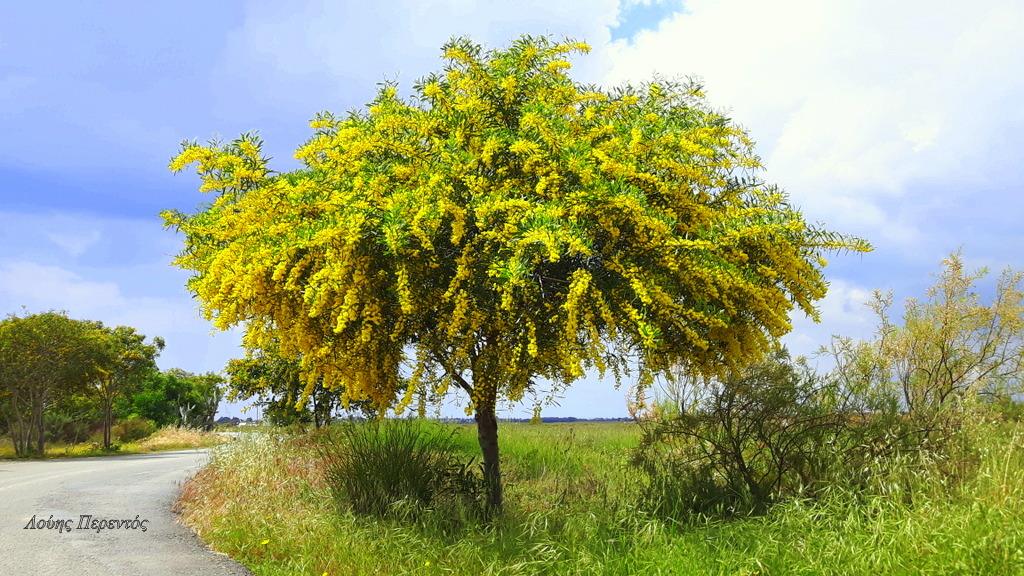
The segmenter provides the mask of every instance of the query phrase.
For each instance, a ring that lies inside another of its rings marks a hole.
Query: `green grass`
[[[120,443],[116,451],[104,451],[100,442],[91,441],[74,444],[68,444],[57,442],[48,442],[45,447],[45,458],[90,457],[117,454],[137,454],[173,450],[211,447],[223,442],[224,438],[218,435],[194,430],[165,427],[146,438],[132,442]],[[11,439],[0,436],[0,459],[17,459]]]
[[[454,523],[419,515],[414,521],[382,520],[337,513],[324,482],[311,437],[282,438],[263,434],[251,435],[217,450],[212,464],[186,486],[179,504],[184,520],[216,549],[235,557],[259,575],[326,574],[917,574],[1024,574],[1024,429],[1018,425],[993,428],[986,437],[977,476],[952,488],[925,474],[911,475],[909,483],[897,483],[869,497],[837,491],[815,503],[789,502],[760,517],[679,525],[647,516],[637,498],[639,480],[625,463],[640,435],[632,424],[504,424],[500,429],[507,486],[506,515],[490,524],[470,518]],[[473,428],[459,428],[458,444],[467,457],[478,454]]]

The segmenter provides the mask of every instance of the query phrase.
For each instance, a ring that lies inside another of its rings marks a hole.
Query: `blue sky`
[[[812,220],[870,239],[878,248],[871,255],[834,257],[828,272],[832,285],[819,325],[800,318],[787,341],[795,352],[809,352],[833,333],[867,336],[873,327],[863,303],[873,288],[892,289],[899,298],[921,293],[944,255],[961,246],[971,265],[1024,267],[1024,78],[1016,72],[1024,58],[1024,4],[1011,0],[938,5],[932,2],[703,0],[480,3],[454,0],[429,4],[418,2],[149,2],[61,3],[59,7],[23,2],[0,7],[0,311],[64,309],[75,316],[134,325],[169,342],[159,363],[195,371],[220,371],[228,358],[239,354],[237,333],[212,333],[183,287],[185,275],[167,265],[181,240],[161,228],[157,213],[164,208],[192,209],[202,199],[193,176],[170,174],[165,167],[181,140],[261,131],[278,170],[295,166],[290,153],[308,136],[307,121],[318,110],[344,111],[364,103],[383,78],[406,85],[437,66],[438,47],[452,35],[466,35],[498,46],[524,32],[586,39],[595,49],[575,67],[579,78],[607,85],[641,81],[653,75],[702,77],[711,101],[751,131],[766,166],[766,177],[784,187]],[[574,386],[547,415],[624,416],[624,391],[590,377]],[[506,413],[527,414],[527,406]]]

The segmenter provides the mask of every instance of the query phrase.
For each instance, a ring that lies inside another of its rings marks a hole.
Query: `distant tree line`
[[[97,434],[106,450],[113,448],[115,426],[121,426],[121,436],[143,437],[160,426],[170,425],[211,428],[221,397],[222,378],[215,374],[196,375],[177,369],[160,372],[155,361],[165,345],[161,337],[148,338],[134,328],[126,326],[109,327],[98,321],[72,319],[62,312],[50,311],[36,314],[10,315],[0,321],[0,435],[8,435],[18,456],[45,454],[46,441],[81,442]]]

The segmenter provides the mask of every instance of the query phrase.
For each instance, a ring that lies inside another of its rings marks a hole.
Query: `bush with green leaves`
[[[155,433],[158,427],[153,421],[139,417],[131,417],[120,421],[113,427],[113,435],[117,438],[120,443],[132,442],[146,438]]]
[[[43,416],[46,430],[46,437],[52,442],[58,442],[68,444],[74,444],[89,438],[91,430],[94,426],[95,420],[77,417],[73,414],[63,410],[53,410]]]
[[[925,426],[902,406],[896,397],[875,390],[853,387],[838,369],[830,374],[818,375],[802,360],[793,361],[781,347],[771,357],[720,380],[690,380],[688,385],[675,388],[687,401],[674,402],[655,419],[641,422],[644,434],[632,460],[645,476],[644,503],[659,516],[681,521],[690,516],[732,516],[761,513],[780,500],[818,497],[824,492],[839,489],[860,493],[877,492],[879,486],[903,482],[922,469],[941,475],[950,487],[971,477],[978,464],[977,444],[981,430],[993,420],[987,406],[958,403],[945,409],[960,413],[957,433],[936,434],[938,428]]]
[[[691,513],[727,515],[761,511],[778,498],[807,492],[835,473],[838,451],[847,444],[845,415],[836,408],[844,402],[840,390],[830,382],[816,375],[803,361],[791,361],[784,348],[778,348],[767,359],[731,376],[718,380],[691,379],[685,395],[688,401],[678,403],[667,417],[644,423],[644,436],[632,462],[644,472],[647,480],[645,500],[659,514],[679,519]]]
[[[1007,270],[998,279],[991,302],[983,302],[975,286],[986,271],[967,272],[959,253],[949,256],[924,300],[908,299],[901,322],[889,316],[892,298],[877,292],[871,306],[879,318],[876,336],[866,341],[837,337],[821,352],[835,364],[830,374],[816,375],[803,361],[792,362],[780,347],[770,358],[717,380],[679,378],[668,390],[672,401],[646,429],[644,440],[634,459],[649,481],[647,499],[658,512],[677,518],[688,513],[761,511],[779,498],[811,494],[825,486],[869,490],[882,478],[893,478],[923,466],[941,473],[947,486],[961,483],[977,472],[984,426],[991,420],[1012,420],[1019,407],[1010,399],[1021,392],[1024,372],[1024,272]]]
[[[473,461],[461,458],[453,430],[423,420],[390,420],[348,421],[332,427],[318,444],[320,455],[324,463],[328,485],[339,509],[365,515],[386,516],[393,513],[414,514],[433,508],[452,506],[470,511],[480,511],[485,487]]]
[[[1024,421],[1024,399],[1017,398],[1013,396],[1005,395],[996,398],[993,402],[993,407],[1000,419],[1010,422],[1019,422]]]

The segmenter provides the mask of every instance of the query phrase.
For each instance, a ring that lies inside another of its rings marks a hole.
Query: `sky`
[[[347,111],[368,102],[380,81],[393,80],[405,87],[440,66],[439,47],[452,36],[466,36],[496,48],[525,33],[586,40],[594,51],[573,61],[576,78],[610,87],[654,77],[701,79],[710,102],[750,131],[765,166],[764,178],[783,187],[811,221],[870,240],[876,249],[868,255],[833,255],[827,273],[831,286],[818,324],[798,315],[786,343],[795,354],[811,353],[833,334],[869,337],[874,325],[865,304],[874,289],[891,290],[898,300],[923,293],[944,256],[960,248],[971,266],[1024,268],[1024,74],[1024,3],[1014,0],[964,2],[848,0],[686,0],[528,0],[517,2],[419,2],[235,1],[150,2],[4,3],[0,11],[0,314],[57,309],[76,317],[134,326],[168,342],[158,364],[197,372],[221,371],[229,358],[241,355],[238,331],[217,333],[198,315],[196,303],[184,287],[185,273],[168,265],[182,240],[163,228],[157,214],[168,207],[192,211],[203,199],[194,174],[170,174],[166,165],[184,139],[230,138],[248,130],[259,131],[278,171],[298,166],[291,153],[310,135],[307,123],[318,110]],[[543,411],[548,416],[625,417],[627,392],[590,374]],[[530,405],[505,408],[505,416],[529,416]],[[463,398],[454,397],[442,413],[459,415]],[[238,416],[241,406],[225,405],[220,413]]]

